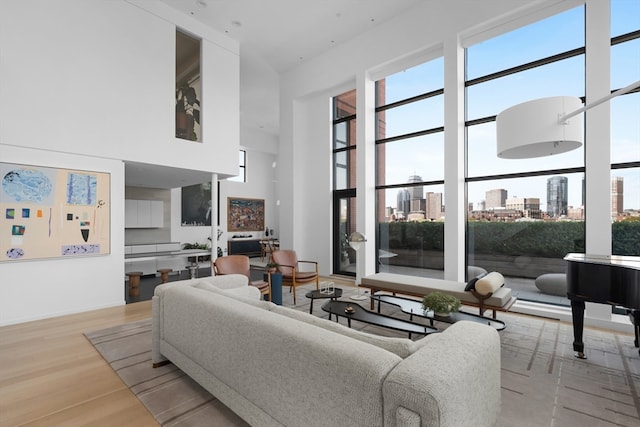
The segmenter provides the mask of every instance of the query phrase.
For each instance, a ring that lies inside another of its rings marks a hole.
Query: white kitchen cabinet
[[[125,201],[125,228],[162,228],[164,225],[164,206],[163,201],[143,200],[133,200],[129,199]]]
[[[125,200],[125,228],[136,228],[138,225],[138,200]]]
[[[158,228],[162,228],[164,225],[164,206],[163,201],[158,201],[152,200],[150,204],[150,221],[151,227]]]

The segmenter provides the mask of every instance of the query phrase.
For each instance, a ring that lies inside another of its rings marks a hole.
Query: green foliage
[[[444,222],[426,222],[395,222],[381,225],[388,226],[389,249],[393,249],[400,248],[444,251]]]
[[[495,254],[515,256],[523,255],[541,257],[560,258],[571,252],[584,252],[584,222],[538,222],[468,222],[469,250],[477,254]]]
[[[207,250],[209,249],[209,245],[204,243],[203,244],[197,243],[186,243],[182,245],[185,250],[188,249],[192,249]]]
[[[520,222],[500,222],[470,221],[467,228],[469,251],[478,254],[562,258],[568,253],[585,251],[585,226],[583,221],[569,221],[547,222],[542,221]],[[380,234],[388,234],[389,249],[415,249],[444,251],[444,222],[393,222],[380,224]],[[615,221],[612,225],[613,254],[640,256],[640,221],[634,220]]]
[[[458,298],[451,295],[439,292],[432,292],[423,298],[422,303],[424,309],[430,309],[437,313],[443,313],[454,312],[459,310],[461,306],[461,302]]]
[[[616,221],[612,225],[612,236],[613,244],[612,253],[616,255],[625,255],[636,256],[640,255],[640,218],[633,220]]]
[[[545,257],[550,258],[561,258],[571,252],[585,252],[583,221],[568,221],[546,222],[541,221],[521,222],[495,222],[473,221],[468,223],[467,228],[469,251],[478,254]],[[380,224],[380,233],[388,236],[390,249],[416,249],[444,251],[444,222],[393,222]],[[640,254],[640,221],[636,220],[615,221],[611,227],[613,244],[612,253],[616,255],[632,255],[636,256]]]

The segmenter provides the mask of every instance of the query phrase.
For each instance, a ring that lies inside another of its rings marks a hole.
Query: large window
[[[444,94],[443,58],[438,58],[387,77],[376,82],[376,182],[378,271],[389,271],[403,274],[430,277],[443,277],[444,259]]]
[[[228,178],[228,181],[242,182],[246,182],[246,151],[244,150],[240,150],[239,153],[239,166],[238,175],[234,177]]]
[[[356,193],[356,91],[352,90],[333,98],[333,169],[334,173],[333,186],[333,272],[337,274],[356,275],[356,259],[355,252],[348,243],[348,236],[356,230],[356,205],[355,201]]]
[[[553,156],[524,160],[500,159],[496,153],[495,117],[502,110],[516,104],[541,97],[563,95],[584,97],[585,73],[584,7],[579,7],[467,48],[466,81],[467,170],[466,174],[468,206],[467,225],[467,262],[469,267],[479,267],[488,271],[500,271],[511,288],[515,289],[520,299],[568,305],[567,296],[543,294],[534,286],[534,279],[543,274],[565,272],[563,257],[569,252],[584,252],[584,148]]]
[[[611,186],[612,242],[612,254],[640,256],[640,126],[637,121],[640,116],[640,90],[614,98],[611,102]],[[629,85],[640,78],[640,5],[639,1],[611,0],[611,90],[613,91]]]

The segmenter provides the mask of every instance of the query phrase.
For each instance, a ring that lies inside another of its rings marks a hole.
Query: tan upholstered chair
[[[293,291],[293,296],[294,306],[296,303],[296,297],[295,286],[306,283],[315,282],[316,286],[316,289],[319,289],[319,284],[318,263],[314,261],[308,261],[298,260],[297,257],[296,252],[292,250],[276,250],[272,252],[272,260],[279,265],[278,270],[283,274],[283,286],[289,285],[291,290]],[[299,269],[300,264],[312,264],[314,267],[314,271],[305,271]]]
[[[248,257],[244,255],[227,255],[229,256],[218,257],[213,263],[213,268],[216,275],[235,274],[244,274],[249,280],[249,284],[258,288],[262,295],[266,295],[271,302],[271,291],[270,276],[268,275],[268,281],[261,280],[255,281],[251,281],[250,272],[250,262]]]

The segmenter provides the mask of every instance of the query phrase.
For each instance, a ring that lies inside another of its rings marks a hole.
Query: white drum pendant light
[[[566,114],[582,107],[580,99],[575,97],[559,96],[532,100],[509,108],[500,113],[496,119],[497,154],[499,158],[514,159],[523,159],[540,157],[563,153],[580,147],[583,142],[583,125],[582,116],[578,115],[567,120],[559,121]]]

